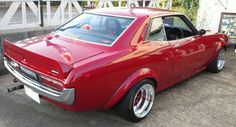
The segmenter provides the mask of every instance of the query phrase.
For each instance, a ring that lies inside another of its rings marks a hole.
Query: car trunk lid
[[[24,66],[28,67],[40,73],[45,73],[45,74],[59,78],[65,78],[68,74],[72,68],[73,63],[83,60],[87,58],[95,56],[102,53],[103,51],[99,49],[90,47],[89,46],[81,45],[78,43],[68,42],[61,39],[55,38],[49,40],[44,37],[46,36],[42,36],[37,38],[32,38],[21,41],[19,41],[13,44],[8,41],[4,41],[4,54],[12,59],[16,61]]]

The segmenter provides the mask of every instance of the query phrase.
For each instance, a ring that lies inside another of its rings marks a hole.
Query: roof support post
[[[131,0],[127,0],[127,8],[130,8]]]
[[[167,9],[170,9],[168,10],[172,9],[172,0],[168,0],[168,5]]]

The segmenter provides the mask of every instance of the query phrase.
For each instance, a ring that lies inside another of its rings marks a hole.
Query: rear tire
[[[155,85],[151,80],[147,79],[144,80],[138,83],[132,88],[131,88],[118,104],[115,106],[115,110],[117,114],[118,114],[125,119],[131,122],[138,122],[145,118],[147,116],[151,109],[153,105],[155,97],[155,91],[154,87]]]
[[[208,65],[207,71],[214,73],[218,73],[223,70],[225,63],[226,51],[223,47],[218,54],[209,66]]]

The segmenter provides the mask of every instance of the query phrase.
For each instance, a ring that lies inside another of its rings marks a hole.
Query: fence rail
[[[129,7],[132,5],[138,7],[155,7],[162,8],[171,9],[172,5],[172,0],[0,0],[0,30],[11,29],[31,27],[61,25],[62,24],[78,14],[82,13],[83,10],[91,8],[103,8],[124,7]]]

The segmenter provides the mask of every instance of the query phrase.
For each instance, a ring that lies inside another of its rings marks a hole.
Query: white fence
[[[172,5],[172,0],[0,0],[0,30],[22,28],[31,27],[48,26],[59,25],[67,21],[73,17],[81,13],[84,9],[95,8],[102,8],[125,7],[129,7],[132,5],[138,7],[155,7],[162,8],[171,9]],[[83,3],[83,8],[82,6]]]

